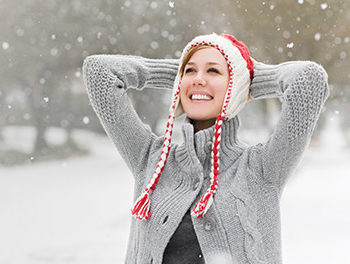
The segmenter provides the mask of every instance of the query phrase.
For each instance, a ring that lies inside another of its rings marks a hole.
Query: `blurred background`
[[[349,217],[350,196],[347,189],[350,173],[350,26],[350,0],[335,1],[323,0],[242,1],[234,0],[209,1],[205,0],[181,1],[101,0],[0,0],[0,236],[0,264],[19,263],[123,263],[126,247],[130,219],[129,210],[132,204],[132,177],[118,153],[107,138],[89,103],[82,79],[82,64],[85,57],[92,54],[129,54],[152,58],[179,58],[184,45],[198,34],[226,32],[235,36],[249,47],[252,57],[261,62],[275,64],[290,60],[310,60],[320,63],[328,73],[331,92],[317,125],[310,145],[301,164],[286,189],[282,207],[283,257],[286,263],[343,263],[350,260],[350,253],[345,250],[350,241]],[[240,115],[242,121],[241,138],[249,144],[267,140],[278,118],[281,104],[277,99],[251,101]],[[170,100],[170,91],[148,89],[140,92],[127,91],[140,117],[157,134],[162,134]],[[121,190],[121,182],[128,187]]]

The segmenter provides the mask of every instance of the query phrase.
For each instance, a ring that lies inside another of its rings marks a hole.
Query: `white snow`
[[[83,37],[82,36],[78,36],[77,39],[78,42],[81,43],[83,42]]]
[[[55,161],[0,169],[0,264],[72,263],[76,264],[97,263],[124,263],[130,224],[130,209],[132,205],[133,179],[128,169],[116,150],[107,138],[83,131],[75,131],[74,137],[91,150],[91,155],[62,161]],[[350,253],[348,249],[350,239],[350,191],[350,150],[346,148],[338,127],[337,115],[331,119],[321,138],[322,147],[308,149],[298,169],[288,181],[281,203],[282,231],[282,252],[284,264],[309,264],[350,263]]]
[[[321,34],[317,32],[314,36],[314,38],[316,41],[320,40],[321,36]]]
[[[320,5],[321,9],[323,10],[327,9],[328,5],[327,3],[323,3],[321,4]]]
[[[5,50],[7,50],[10,46],[8,42],[3,42],[2,44],[2,48]]]
[[[85,124],[89,124],[90,120],[89,117],[85,116],[84,118],[83,116],[83,123]]]
[[[289,43],[286,45],[288,49],[289,48],[293,48],[294,47],[294,43],[292,42],[290,43]]]

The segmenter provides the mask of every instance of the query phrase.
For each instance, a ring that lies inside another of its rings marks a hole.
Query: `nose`
[[[202,73],[200,72],[199,72],[194,76],[193,80],[193,84],[195,85],[204,86],[206,85],[206,81]]]

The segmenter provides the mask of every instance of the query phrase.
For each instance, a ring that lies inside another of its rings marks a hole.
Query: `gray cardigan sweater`
[[[237,134],[240,122],[238,116],[223,123],[220,153],[220,171],[217,192],[214,197],[214,202],[203,218],[192,218],[194,229],[206,263],[260,263],[282,263],[281,251],[280,208],[281,195],[286,182],[298,164],[305,149],[308,145],[316,123],[329,92],[326,73],[322,66],[310,61],[292,61],[274,65],[269,65],[257,62],[254,66],[254,76],[250,88],[253,99],[277,97],[282,98],[282,108],[279,120],[269,140],[256,145],[249,146],[239,140]],[[135,201],[145,188],[151,177],[161,153],[164,137],[159,137],[152,133],[141,121],[132,106],[126,93],[126,89],[162,88],[171,90],[178,68],[178,60],[161,59],[157,60],[134,56],[110,55],[94,55],[86,58],[83,67],[84,80],[92,105],[108,135],[115,145],[131,171],[134,178],[134,197]],[[191,124],[185,123],[182,128],[184,139],[182,144],[172,144],[167,163],[155,190],[151,196],[151,211],[152,215],[148,221],[132,220],[125,264],[161,264],[164,251],[170,239],[187,211],[192,209],[209,186],[210,158],[210,147],[214,130],[214,126],[195,133]]]

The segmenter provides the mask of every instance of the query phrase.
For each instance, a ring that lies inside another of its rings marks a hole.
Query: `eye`
[[[187,68],[185,71],[185,73],[193,72],[195,70],[192,68]]]
[[[215,68],[209,68],[208,71],[211,72],[219,73],[219,71]]]

